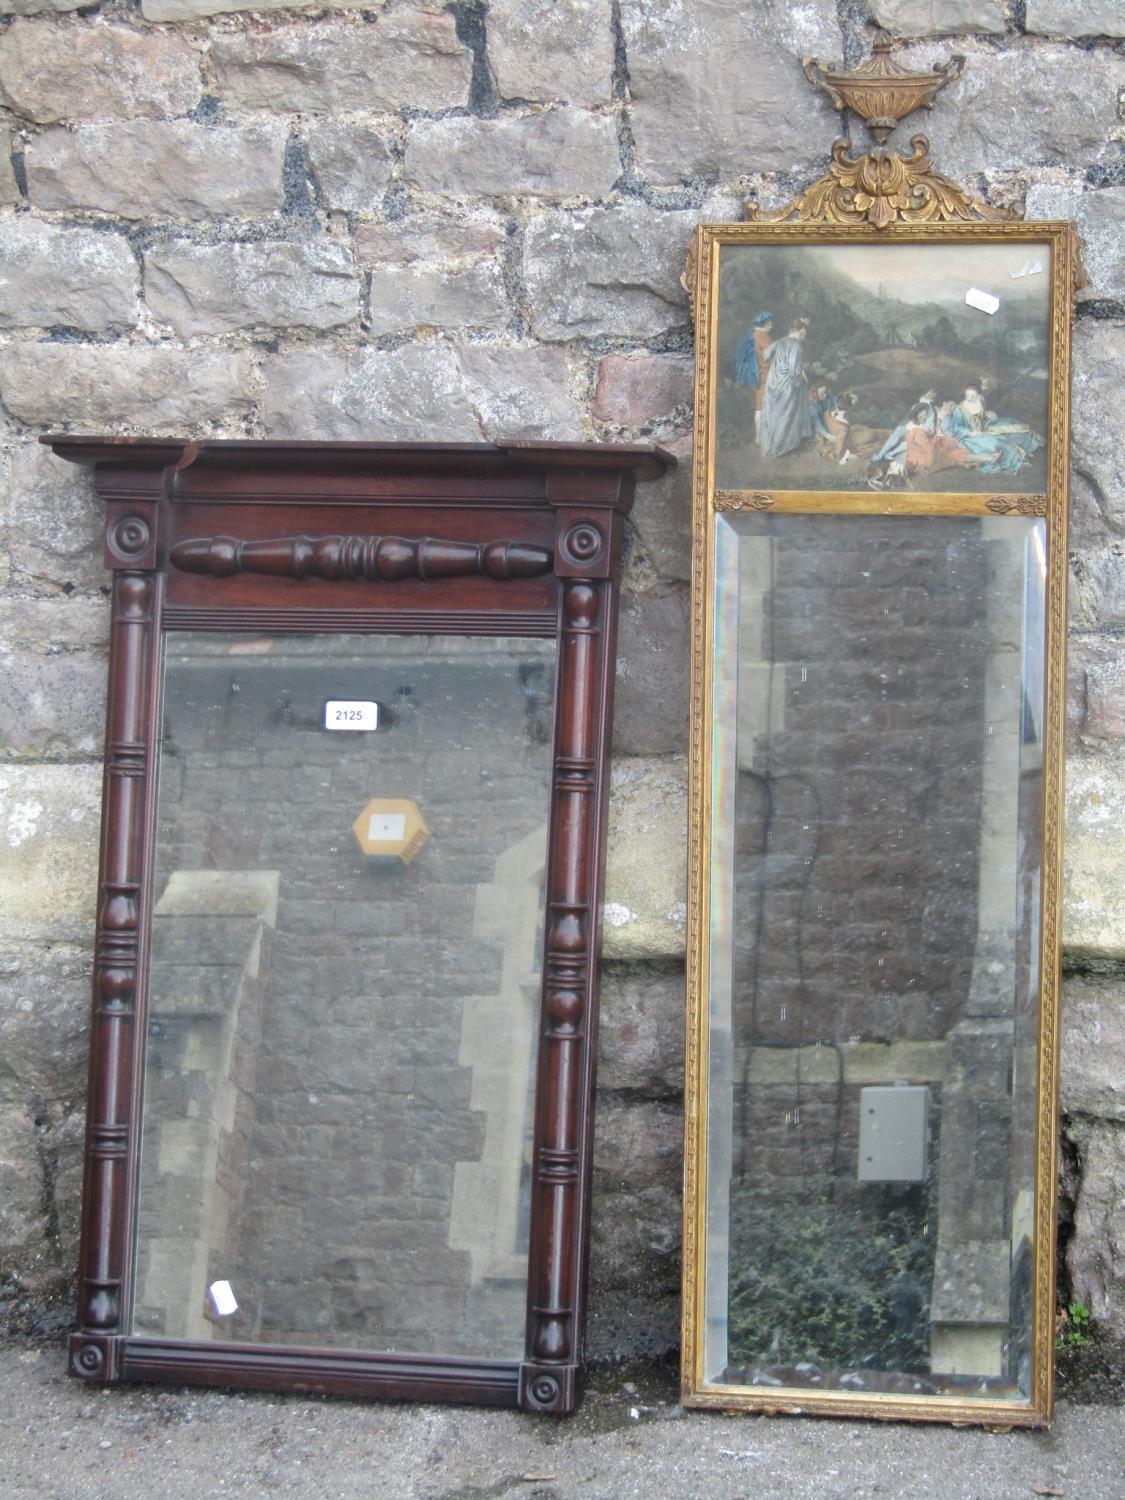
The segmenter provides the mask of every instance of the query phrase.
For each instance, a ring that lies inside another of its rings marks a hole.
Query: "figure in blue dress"
[[[978,467],[984,474],[1017,473],[1027,465],[1031,456],[1042,444],[1042,438],[1025,424],[1015,419],[1003,418],[986,408],[983,386],[970,384],[965,390],[963,399],[942,420],[941,429],[943,433],[956,439],[971,454],[984,457],[985,462]]]
[[[764,356],[770,367],[766,377],[760,427],[760,447],[767,456],[778,457],[796,449],[814,433],[809,408],[807,378],[804,373],[803,353],[809,325],[807,319],[799,318],[793,321],[785,337],[770,344]]]
[[[734,378],[737,385],[751,390],[754,398],[754,433],[756,442],[760,440],[761,415],[766,377],[766,352],[771,342],[770,336],[773,323],[773,313],[763,309],[756,316],[737,347],[734,358]]]

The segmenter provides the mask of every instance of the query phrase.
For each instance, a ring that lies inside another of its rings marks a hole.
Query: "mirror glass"
[[[524,1349],[530,1168],[555,661],[554,640],[409,635],[261,635],[173,632],[166,636],[133,1315],[137,1335],[517,1359]]]
[[[1045,521],[1031,517],[724,514],[716,517],[712,775],[704,1377],[714,1385],[1025,1400],[1029,1397],[1037,1077],[1036,1010],[1041,860]]]

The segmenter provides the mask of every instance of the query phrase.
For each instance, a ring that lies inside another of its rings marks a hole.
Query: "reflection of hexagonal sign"
[[[397,858],[407,865],[411,862],[429,837],[429,831],[416,804],[406,799],[374,799],[365,806],[352,825],[357,842],[362,852],[370,857]]]

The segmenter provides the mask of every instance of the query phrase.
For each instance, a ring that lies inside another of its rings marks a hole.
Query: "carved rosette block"
[[[525,1363],[521,1366],[519,1384],[519,1402],[522,1408],[544,1414],[564,1414],[573,1410],[577,1400],[577,1371],[574,1365],[555,1368]]]
[[[79,1258],[79,1328],[72,1351],[72,1369],[87,1378],[110,1379],[115,1374],[104,1336],[122,1333],[130,1221],[129,1150],[138,1048],[135,1035],[140,947],[145,827],[152,782],[154,726],[149,684],[153,683],[158,582],[154,574],[122,571],[114,575],[111,627],[112,672],[107,709],[107,748],[102,827],[102,852],[96,931],[84,1194],[88,1222]]]
[[[172,547],[171,562],[181,571],[223,578],[245,573],[297,578],[315,577],[330,581],[392,582],[410,578],[426,581],[461,576],[481,576],[500,581],[537,577],[550,571],[553,556],[547,548],[505,540],[475,543],[426,538],[410,539],[392,536],[301,536],[249,541],[223,536],[185,540]]]
[[[68,1367],[71,1374],[90,1381],[108,1382],[120,1377],[119,1359],[120,1339],[115,1336],[99,1336],[86,1333],[76,1333],[71,1336],[68,1351]]]

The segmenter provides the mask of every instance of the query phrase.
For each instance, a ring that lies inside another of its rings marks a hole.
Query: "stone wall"
[[[903,38],[910,62],[964,52],[966,72],[926,120],[939,169],[1033,216],[1073,215],[1082,226],[1091,276],[1075,328],[1071,750],[1067,789],[1065,1126],[1068,1164],[1067,1253],[1073,1285],[1100,1318],[1125,1329],[1125,1055],[1124,780],[1125,497],[1118,463],[1125,259],[1121,230],[1121,12],[1106,0],[744,0],[464,0],[445,9],[413,2],[238,7],[238,0],[0,1],[0,392],[5,485],[0,685],[4,1000],[0,1018],[0,1257],[14,1320],[66,1319],[78,1199],[88,973],[96,860],[106,611],[97,508],[86,478],[35,446],[43,429],[321,438],[654,438],[688,458],[691,334],[678,273],[695,222],[738,217],[746,194],[780,204],[824,163],[838,120],[800,76],[800,56],[859,60],[880,23]],[[687,464],[640,496],[631,526],[619,657],[589,1342],[600,1353],[669,1350],[677,1340],[689,477]]]

